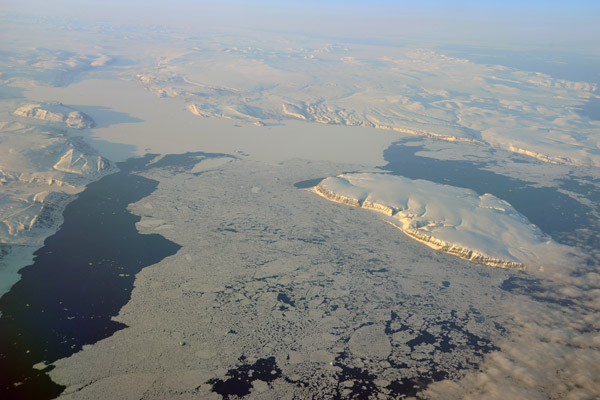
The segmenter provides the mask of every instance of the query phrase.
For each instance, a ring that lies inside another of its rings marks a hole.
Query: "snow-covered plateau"
[[[388,216],[387,221],[409,236],[435,249],[475,262],[497,267],[513,269],[523,269],[527,267],[543,267],[544,263],[565,260],[570,249],[555,242],[506,202],[489,194],[479,195],[471,190],[387,174],[369,173],[355,173],[326,178],[311,190],[329,200],[348,205],[378,211]]]

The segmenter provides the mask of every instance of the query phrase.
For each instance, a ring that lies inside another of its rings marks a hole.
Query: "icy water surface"
[[[145,197],[155,190],[158,182],[133,174],[137,170],[143,169],[152,155],[139,159],[134,159],[118,164],[120,171],[89,185],[64,211],[64,222],[59,231],[45,241],[44,246],[36,252],[34,264],[20,270],[22,277],[0,300],[0,399],[34,399],[55,398],[65,388],[52,382],[46,373],[51,367],[33,366],[41,362],[47,364],[78,352],[85,344],[91,344],[110,336],[126,326],[111,320],[129,300],[136,274],[142,269],[176,253],[180,247],[158,235],[140,235],[134,224],[141,219],[127,211],[127,205]]]

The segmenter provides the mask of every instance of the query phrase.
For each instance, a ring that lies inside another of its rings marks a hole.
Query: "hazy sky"
[[[168,1],[146,0],[3,0],[0,10],[79,18],[81,22],[98,21],[121,24],[168,25],[204,30],[244,28],[274,29],[317,34],[368,36],[390,35],[456,42],[486,42],[505,45],[533,45],[600,52],[600,1],[506,0],[501,2],[464,0],[454,1],[327,0],[281,1],[268,0],[256,1],[225,0],[215,1],[172,0]]]

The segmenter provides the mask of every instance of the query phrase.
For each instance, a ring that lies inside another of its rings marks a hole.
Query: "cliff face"
[[[319,184],[315,187],[315,191],[322,196],[332,201],[344,204],[357,207],[361,207],[361,202],[357,199],[338,194],[335,193]]]
[[[510,269],[515,269],[522,270],[526,268],[523,263],[504,260],[484,255],[473,250],[461,247],[457,245],[448,243],[442,240],[437,239],[433,236],[422,233],[415,229],[403,229],[397,225],[393,224],[407,235],[435,249],[458,257],[473,262],[495,267]]]
[[[377,211],[391,218],[387,221],[412,238],[440,251],[480,264],[509,269],[524,269],[528,265],[551,259],[550,253],[561,259],[566,253],[565,247],[553,242],[506,202],[488,194],[480,196],[470,190],[385,174],[365,174],[348,174],[327,178],[314,187],[313,191],[328,200],[343,204]]]
[[[332,201],[356,207],[360,207],[368,209],[372,209],[385,214],[391,216],[397,212],[394,208],[378,203],[366,200],[362,200],[355,198],[338,194],[324,187],[324,186],[320,184],[315,187],[315,191],[322,196]]]
[[[379,212],[383,213],[389,216],[392,216],[397,210],[391,207],[381,204],[378,203],[365,200],[362,204],[362,208],[372,209]]]

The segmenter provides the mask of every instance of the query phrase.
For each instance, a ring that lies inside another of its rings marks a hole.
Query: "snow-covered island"
[[[490,194],[479,195],[472,190],[380,173],[355,173],[326,178],[313,188],[314,192],[331,201],[378,211],[388,216],[387,222],[392,224],[409,236],[435,249],[475,262],[497,267],[513,269],[524,269],[528,266],[540,267],[547,263],[565,259],[570,249],[555,242],[506,202]]]
[[[39,119],[45,121],[63,123],[69,128],[82,129],[94,128],[95,124],[94,120],[88,115],[82,112],[73,109],[58,102],[41,102],[39,103],[33,103],[24,105],[16,109],[13,113],[14,115],[29,118]]]

